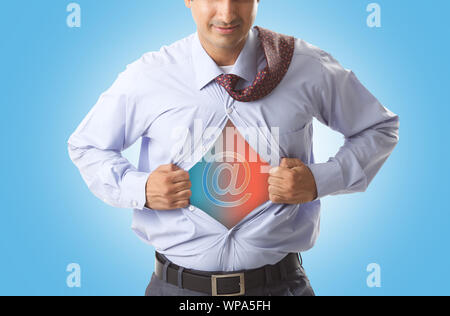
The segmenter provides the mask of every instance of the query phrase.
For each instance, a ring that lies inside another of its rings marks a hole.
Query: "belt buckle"
[[[212,296],[240,296],[245,294],[245,282],[244,273],[238,273],[234,274],[216,275],[211,275],[211,282],[212,282],[211,286],[212,290]],[[240,284],[240,289],[239,293],[225,294],[218,294],[217,291],[217,279],[229,278],[233,278],[234,277],[239,277],[240,279],[239,286]]]

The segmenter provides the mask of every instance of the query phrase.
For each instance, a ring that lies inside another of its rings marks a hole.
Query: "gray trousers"
[[[297,269],[287,274],[284,280],[276,282],[269,282],[264,286],[248,290],[245,296],[316,296],[302,266]],[[206,294],[184,289],[161,280],[153,273],[149,284],[145,293],[146,296],[209,296]]]

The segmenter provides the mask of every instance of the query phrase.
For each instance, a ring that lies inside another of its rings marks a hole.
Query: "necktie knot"
[[[234,90],[238,82],[241,77],[238,76],[233,74],[222,74],[216,78],[217,83],[224,87],[229,92]]]

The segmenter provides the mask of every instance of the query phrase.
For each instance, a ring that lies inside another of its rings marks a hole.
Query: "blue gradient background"
[[[70,30],[66,24],[66,6],[71,2],[50,0],[34,1],[15,0],[2,3],[0,23],[2,72],[1,85],[2,185],[2,201],[0,225],[0,295],[142,295],[153,271],[153,248],[141,242],[130,229],[132,210],[111,208],[92,195],[68,157],[66,141],[99,97],[127,65],[148,51],[155,50],[195,32],[195,25],[182,0],[159,1],[149,0],[118,1],[114,0],[78,1],[82,9],[82,27]],[[255,24],[304,39],[331,53],[344,67],[352,69],[364,85],[387,107],[400,116],[400,143],[366,192],[323,199],[321,235],[315,248],[303,255],[305,268],[317,295],[450,295],[449,208],[444,199],[448,194],[448,123],[449,49],[447,16],[450,9],[450,1],[376,1],[382,6],[382,29],[372,29],[366,26],[366,7],[371,1],[336,1],[262,0]],[[316,122],[314,140],[317,161],[325,161],[336,152],[343,141],[342,137]],[[71,289],[66,286],[66,266],[74,261],[82,267],[82,288]],[[382,288],[370,288],[366,286],[367,265],[374,262],[381,265]],[[124,154],[133,162],[137,162],[138,148],[134,146]]]

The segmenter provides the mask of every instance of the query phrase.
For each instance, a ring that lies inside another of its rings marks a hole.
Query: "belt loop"
[[[164,264],[163,271],[163,281],[166,282],[167,282],[167,269],[170,264],[170,261],[166,261]]]
[[[182,275],[184,269],[185,268],[180,266],[178,270],[178,286],[179,288],[183,288],[183,284]]]

